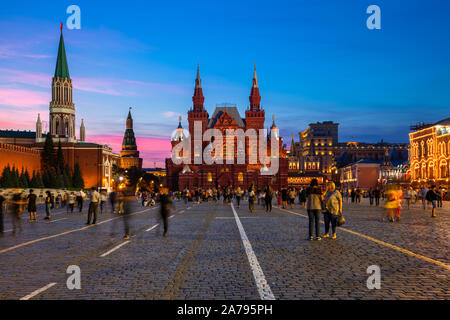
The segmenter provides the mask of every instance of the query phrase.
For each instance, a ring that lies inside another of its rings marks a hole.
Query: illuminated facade
[[[317,178],[324,177],[324,181],[331,180],[339,183],[341,177],[338,170],[361,160],[366,160],[377,162],[382,165],[386,155],[392,160],[396,167],[408,161],[408,144],[395,144],[382,142],[376,143],[344,142],[339,142],[338,137],[338,128],[339,124],[331,121],[311,123],[308,129],[299,133],[300,141],[296,143],[293,138],[291,145],[291,149],[288,155],[289,163],[288,165],[290,177],[302,175],[306,177],[313,175]],[[383,174],[391,174],[386,166],[386,170],[382,170]]]
[[[260,130],[264,131],[265,113],[260,103],[261,99],[259,92],[258,81],[255,66],[251,92],[249,99],[250,105],[245,113],[245,118],[242,118],[236,106],[218,106],[215,110],[214,114],[210,117],[204,106],[204,100],[199,69],[197,75],[193,99],[193,107],[188,112],[189,129],[185,131],[181,124],[181,119],[178,127],[172,138],[172,149],[185,140],[190,138],[191,150],[191,159],[199,158],[210,143],[209,141],[196,141],[194,133],[194,123],[200,123],[204,134],[208,129],[215,129],[221,132],[225,138],[227,130],[242,130],[246,132],[251,129],[255,130],[256,136],[255,141],[258,145],[261,139],[267,139],[267,156],[271,157],[270,151],[271,139],[276,139],[279,146],[279,171],[273,175],[262,174],[269,169],[261,164],[257,152],[251,148],[249,138],[245,136],[245,146],[235,138],[232,149],[227,149],[227,143],[224,143],[222,154],[225,164],[206,164],[203,158],[201,164],[176,164],[170,159],[166,159],[167,177],[168,187],[172,190],[182,190],[186,187],[190,189],[200,188],[204,189],[229,187],[247,189],[252,185],[258,188],[263,188],[270,184],[275,191],[287,185],[287,167],[286,151],[282,149],[282,139],[279,135],[279,131],[275,124],[275,117],[271,129],[272,134],[260,134]],[[237,161],[241,151],[245,151],[245,160],[242,164]],[[181,152],[176,158],[186,157]],[[233,164],[226,163],[230,158]],[[194,146],[200,145],[201,149]]]
[[[450,138],[450,117],[434,124],[417,127],[415,131],[409,134],[410,138],[410,160],[411,180],[413,184],[422,186],[432,184],[449,186]]]

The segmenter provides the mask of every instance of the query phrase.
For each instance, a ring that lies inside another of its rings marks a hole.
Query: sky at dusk
[[[116,152],[120,151],[128,108],[132,106],[138,147],[144,160],[144,167],[164,166],[164,158],[170,156],[170,135],[178,124],[178,116],[183,115],[183,125],[187,128],[186,113],[191,106],[197,63],[199,63],[207,111],[212,115],[217,104],[226,103],[236,104],[243,117],[249,102],[253,66],[256,61],[262,104],[266,112],[266,125],[270,126],[272,115],[276,115],[277,125],[289,146],[291,135],[306,129],[309,123],[330,120],[340,123],[339,140],[407,142],[410,125],[420,121],[435,122],[450,116],[450,1],[435,0],[421,1],[359,1],[312,0],[304,1],[199,1],[14,1],[2,1],[0,5],[0,129],[34,130],[38,112],[43,121],[48,121],[48,108],[51,97],[51,80],[54,73],[59,37],[59,23],[68,20],[67,7],[74,3],[81,8],[81,30],[63,30],[70,73],[73,83],[78,128],[83,117],[85,122],[87,140],[110,145]],[[381,8],[382,30],[368,30],[366,26],[366,8],[374,3]]]

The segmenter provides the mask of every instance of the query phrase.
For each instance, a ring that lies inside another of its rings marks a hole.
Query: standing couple
[[[324,238],[329,238],[330,225],[331,223],[332,239],[336,239],[336,230],[338,219],[342,214],[342,197],[340,192],[336,188],[334,182],[328,182],[326,191],[324,194],[318,184],[318,179],[312,179],[310,186],[307,191],[307,209],[309,221],[309,240],[315,240],[319,241],[323,238],[320,236],[320,213],[323,211],[325,227],[325,233],[323,237]],[[312,235],[315,228],[315,239]]]

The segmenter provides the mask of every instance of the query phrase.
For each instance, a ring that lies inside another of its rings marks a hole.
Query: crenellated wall
[[[9,163],[10,167],[14,166],[21,171],[22,167],[29,170],[28,171],[31,176],[33,170],[42,172],[41,165],[41,155],[42,151],[29,148],[21,146],[8,144],[0,143],[0,175],[3,170]]]

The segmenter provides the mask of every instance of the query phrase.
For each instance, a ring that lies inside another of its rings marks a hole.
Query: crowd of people
[[[300,206],[306,209],[309,219],[309,240],[328,238],[336,239],[336,228],[343,219],[342,214],[343,197],[349,203],[361,204],[363,198],[368,198],[370,206],[379,206],[381,198],[384,202],[384,209],[380,221],[400,221],[403,207],[409,209],[420,201],[423,209],[432,208],[431,216],[436,217],[436,208],[442,207],[442,203],[446,198],[446,192],[443,188],[434,186],[430,188],[413,189],[412,187],[403,188],[393,185],[388,185],[383,188],[371,188],[364,191],[360,189],[338,190],[333,182],[328,182],[324,191],[319,185],[317,180],[313,179],[309,187],[297,189],[292,187],[274,190],[269,186],[258,188],[252,185],[247,191],[239,187],[235,189],[230,187],[190,190],[186,188],[180,192],[169,192],[167,188],[162,188],[157,192],[123,190],[119,192],[109,192],[92,188],[88,193],[83,190],[76,191],[66,191],[55,194],[50,191],[46,191],[44,196],[38,196],[33,190],[29,190],[28,194],[24,195],[22,191],[4,196],[0,191],[0,233],[3,233],[4,225],[3,213],[10,212],[13,223],[13,231],[21,230],[21,215],[24,210],[28,211],[30,218],[30,223],[36,223],[38,219],[38,204],[44,204],[45,220],[51,220],[52,212],[59,208],[66,208],[67,213],[73,213],[75,209],[82,214],[85,201],[89,201],[86,225],[97,224],[98,212],[102,214],[106,209],[106,204],[109,198],[111,213],[128,216],[131,211],[129,204],[133,201],[140,202],[143,207],[154,206],[161,203],[161,216],[164,226],[164,235],[167,236],[168,224],[168,216],[174,200],[183,201],[186,205],[190,200],[197,203],[208,202],[218,203],[222,201],[225,206],[235,201],[239,209],[243,200],[248,201],[248,208],[251,213],[255,213],[255,205],[260,206],[268,213],[272,212],[274,200],[279,209],[294,208],[297,199]],[[321,213],[325,224],[325,232],[323,236],[319,234]],[[125,226],[125,239],[129,238],[128,219],[124,219]]]

